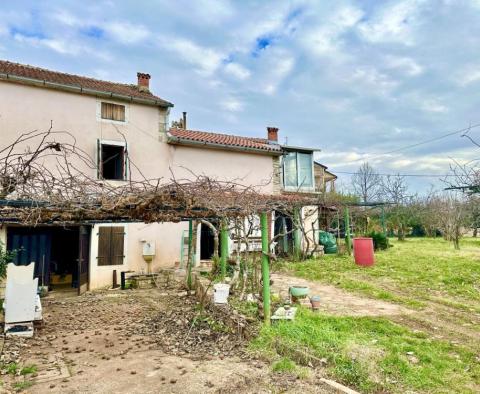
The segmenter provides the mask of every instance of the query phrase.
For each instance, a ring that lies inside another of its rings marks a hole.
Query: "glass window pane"
[[[299,187],[303,187],[308,188],[313,187],[312,159],[312,155],[305,153],[298,153],[299,179],[298,177]]]
[[[296,152],[288,152],[284,157],[284,182],[285,186],[290,187],[297,187],[297,167]]]

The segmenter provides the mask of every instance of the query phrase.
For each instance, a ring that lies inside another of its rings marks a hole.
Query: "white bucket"
[[[219,304],[224,304],[228,303],[228,298],[229,294],[230,286],[229,284],[217,283],[218,284],[214,284],[213,289],[214,287],[214,303]]]

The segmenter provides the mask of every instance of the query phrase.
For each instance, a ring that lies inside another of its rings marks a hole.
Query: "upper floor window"
[[[107,120],[119,121],[120,122],[125,122],[126,118],[125,113],[125,106],[123,105],[116,104],[105,102],[101,102],[101,118]]]
[[[127,180],[127,164],[126,144],[112,141],[98,141],[98,178],[106,180]]]
[[[284,187],[288,189],[303,190],[301,189],[313,190],[314,187],[313,182],[313,158],[311,153],[289,151],[284,155],[283,162],[283,173]]]

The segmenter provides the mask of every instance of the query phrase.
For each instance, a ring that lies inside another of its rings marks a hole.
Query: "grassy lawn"
[[[390,241],[393,247],[386,251],[376,253],[376,264],[369,268],[358,267],[352,262],[353,258],[348,256],[326,255],[319,259],[299,263],[283,262],[279,264],[280,268],[300,277],[332,284],[350,291],[359,292],[372,297],[400,303],[419,308],[425,305],[424,301],[432,299],[463,309],[480,310],[480,240],[469,238],[462,240],[460,251],[455,250],[451,244],[441,239],[410,238],[404,242]]]
[[[468,238],[462,241],[460,251],[455,250],[452,244],[440,239],[428,239],[414,238],[401,242],[390,240],[393,247],[386,251],[376,253],[376,265],[366,268],[356,266],[350,256],[325,255],[321,258],[304,262],[279,262],[275,269],[284,271],[291,275],[332,285],[373,298],[402,304],[413,310],[408,316],[366,317],[334,316],[302,309],[293,322],[281,322],[270,327],[263,327],[258,337],[251,344],[252,348],[271,360],[273,370],[293,372],[300,376],[305,375],[304,365],[308,365],[310,360],[320,361],[326,373],[334,379],[363,392],[412,392],[459,393],[480,392],[480,344],[477,340],[480,314],[480,240]]]
[[[273,371],[292,372],[302,375],[304,370],[295,363],[304,364],[306,356],[302,356],[303,352],[323,361],[327,372],[331,377],[363,392],[404,392],[408,390],[416,392],[478,392],[480,385],[480,363],[477,355],[472,351],[446,341],[432,340],[422,333],[414,332],[382,318],[356,317],[335,317],[301,310],[294,322],[281,322],[270,327],[263,327],[259,335],[251,344],[252,348],[273,360]]]

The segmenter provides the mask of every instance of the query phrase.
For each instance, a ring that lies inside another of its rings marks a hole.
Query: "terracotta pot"
[[[318,296],[313,296],[310,298],[310,302],[313,310],[318,310],[320,308],[321,304],[320,297]]]

